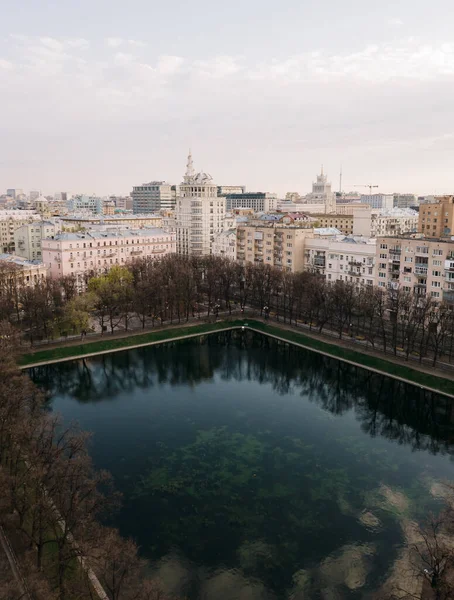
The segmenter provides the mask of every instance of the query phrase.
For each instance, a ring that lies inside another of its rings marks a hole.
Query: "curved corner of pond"
[[[453,399],[267,337],[251,331],[234,330],[160,346],[147,347],[29,369],[32,379],[49,392],[49,407],[94,433],[90,448],[96,467],[110,470],[124,498],[123,508],[113,523],[123,534],[136,539],[153,572],[160,577],[168,592],[189,598],[248,599],[332,598],[358,599],[400,581],[412,526],[440,507],[440,482],[454,479],[452,460],[454,433]]]

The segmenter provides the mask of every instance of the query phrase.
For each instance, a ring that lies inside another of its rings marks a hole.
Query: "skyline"
[[[449,25],[454,8],[448,0],[435,0],[430,16],[423,1],[384,2],[370,9],[357,0],[304,5],[292,0],[278,10],[271,1],[233,2],[215,9],[205,0],[196,0],[189,5],[174,1],[153,8],[143,0],[133,0],[128,4],[98,0],[94,6],[86,0],[75,3],[26,0],[18,5],[12,2],[3,12],[3,37],[0,43],[1,122],[0,188],[40,189],[47,195],[59,190],[107,195],[131,193],[132,187],[153,179],[181,183],[188,147],[192,148],[197,170],[207,170],[218,185],[244,185],[251,191],[308,193],[322,162],[336,191],[342,163],[344,192],[360,184],[378,184],[380,193],[452,194],[454,180],[450,159],[454,146],[454,125],[450,110],[454,99],[454,46]]]

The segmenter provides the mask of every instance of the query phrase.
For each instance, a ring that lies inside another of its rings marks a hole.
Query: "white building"
[[[102,198],[93,196],[83,195],[75,195],[70,198],[67,203],[68,210],[73,213],[78,212],[85,211],[90,212],[93,214],[103,214],[103,202]]]
[[[14,234],[15,230],[24,224],[34,221],[39,221],[42,217],[34,211],[28,210],[0,210],[0,248],[1,252],[14,252]]]
[[[235,261],[237,257],[236,244],[237,246],[237,233],[236,229],[230,229],[217,234],[214,238],[212,248],[212,254],[218,256],[228,258]]]
[[[42,239],[54,236],[61,231],[61,224],[57,222],[45,221],[37,221],[24,224],[15,230],[14,234],[15,254],[30,261],[35,260],[42,261]]]
[[[250,209],[256,212],[271,212],[277,209],[278,201],[277,195],[273,193],[263,192],[247,192],[243,193],[226,194],[226,210],[230,211],[237,209]]]
[[[134,186],[132,192],[133,212],[137,214],[150,213],[155,213],[161,210],[173,210],[175,206],[175,200],[172,195],[172,185],[163,181],[152,181],[138,186]]]
[[[328,282],[332,283],[338,280],[362,285],[373,286],[375,282],[375,267],[376,243],[374,239],[352,236],[347,237],[343,236],[334,237],[330,235],[325,239],[319,237],[305,240],[304,258],[306,269],[315,270],[325,277]]]
[[[47,268],[41,261],[31,261],[24,259],[24,258],[9,254],[0,254],[0,266],[7,265],[9,266],[8,272],[12,280],[19,282],[27,286],[35,285],[38,281],[43,280],[47,277]],[[2,275],[5,276],[5,271]]]
[[[322,205],[326,208],[319,212],[327,212],[325,213],[335,212],[336,204],[335,194],[332,191],[332,184],[328,180],[327,175],[324,174],[322,165],[321,172],[317,177],[316,180],[312,185],[312,192],[304,197],[304,202],[310,205],[312,204],[317,205]]]
[[[189,153],[186,172],[183,183],[179,187],[175,211],[177,239],[177,253],[186,255],[199,256],[212,254],[212,242],[215,236],[224,230],[225,204],[225,198],[217,196],[217,186],[213,183],[210,175],[202,172],[195,174],[193,167],[192,155]]]
[[[49,270],[49,274],[53,279],[68,275],[75,275],[81,288],[84,284],[84,275],[90,272],[103,272],[116,265],[122,266],[138,258],[159,258],[167,254],[175,252],[175,234],[156,229],[101,231],[92,231],[84,233],[61,233],[52,238],[42,239],[42,248],[43,262]]]
[[[392,209],[394,205],[394,198],[393,194],[382,194],[379,193],[375,194],[371,194],[361,195],[360,202],[364,204],[368,204],[372,209]]]
[[[407,233],[417,232],[418,228],[419,214],[415,211],[408,208],[404,209],[396,208],[378,211],[372,211],[371,216],[370,233],[365,235],[370,235],[371,237],[401,235]]]

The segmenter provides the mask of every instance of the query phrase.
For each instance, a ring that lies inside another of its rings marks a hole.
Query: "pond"
[[[49,392],[51,409],[93,433],[90,449],[96,467],[110,470],[125,502],[114,523],[124,535],[133,537],[168,592],[192,599],[360,599],[398,580],[406,563],[413,524],[441,506],[442,480],[454,478],[453,455],[454,427],[452,399],[250,332],[231,331],[178,342],[30,369],[31,378]]]

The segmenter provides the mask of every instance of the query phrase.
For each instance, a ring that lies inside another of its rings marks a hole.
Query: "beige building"
[[[0,210],[0,250],[3,252],[8,252],[13,253],[15,249],[14,242],[14,234],[15,230],[25,224],[40,220],[41,216],[34,211],[22,210]]]
[[[375,240],[368,238],[349,236],[331,236],[324,239],[320,238],[309,239],[305,240],[304,261],[305,269],[316,271],[330,283],[337,281],[343,281],[353,283],[359,286],[364,285],[373,286],[375,281],[376,245]]]
[[[54,236],[61,231],[61,224],[57,222],[43,221],[34,221],[36,222],[26,223],[15,230],[14,234],[15,254],[27,260],[42,260],[42,252],[41,243],[42,239]]]
[[[177,243],[177,253],[185,255],[196,256],[210,255],[212,251],[212,244],[215,236],[224,230],[224,225],[226,198],[217,196],[218,187],[214,184],[210,175],[202,172],[195,174],[193,167],[192,155],[189,153],[186,172],[183,183],[179,186],[175,212]]]
[[[240,264],[253,263],[257,264],[261,263],[276,267],[280,269],[295,272],[302,271],[304,267],[304,247],[305,239],[313,236],[312,226],[308,227],[272,223],[261,225],[245,224],[237,226],[237,259]]]
[[[107,215],[103,217],[80,215],[69,215],[61,218],[63,228],[67,231],[77,231],[83,229],[89,229],[94,226],[104,225],[110,227],[119,227],[123,228],[128,227],[135,228],[161,228],[163,225],[163,217],[160,215],[145,214],[141,215],[120,215]]]
[[[419,215],[418,232],[422,233],[427,237],[438,238],[444,236],[449,236],[454,235],[454,196],[439,196],[434,198],[434,201],[429,203],[427,202],[420,204]]]
[[[48,273],[47,267],[42,262],[34,261],[30,261],[20,257],[9,254],[0,254],[0,269],[3,265],[11,267],[10,268],[11,277],[14,277],[16,281],[24,283],[26,285],[33,285],[39,281],[45,279]]]
[[[377,237],[376,255],[377,269],[377,285],[382,288],[399,289],[425,296],[429,296],[438,301],[444,300],[454,303],[454,242],[450,239],[436,239],[418,238],[414,236],[403,236],[399,237]]]
[[[354,220],[353,215],[345,215],[334,213],[330,214],[318,213],[311,213],[311,217],[313,217],[318,223],[318,227],[323,228],[335,228],[341,231],[344,235],[349,235],[353,234],[353,224]]]

